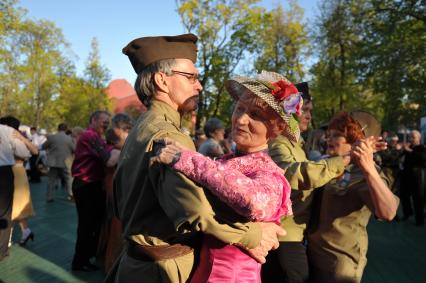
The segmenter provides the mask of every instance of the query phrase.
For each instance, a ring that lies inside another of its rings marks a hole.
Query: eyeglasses
[[[195,83],[198,81],[198,73],[192,73],[184,72],[180,71],[172,70],[172,73],[175,74],[181,75],[187,78],[190,82],[194,84]]]

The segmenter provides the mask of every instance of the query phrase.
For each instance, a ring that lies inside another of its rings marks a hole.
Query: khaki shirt
[[[310,218],[313,195],[313,189],[320,187],[343,173],[344,169],[343,159],[340,156],[318,161],[310,161],[308,160],[300,142],[296,143],[289,140],[283,136],[279,136],[271,142],[269,146],[269,153],[272,158],[281,168],[285,170],[285,176],[289,182],[292,188],[291,195],[293,215],[282,218],[281,222],[281,226],[287,231],[287,235],[279,238],[280,241],[302,241],[304,237],[304,233]]]
[[[351,279],[356,282],[360,281],[365,266],[367,262],[366,256],[368,245],[368,237],[366,227],[368,223],[374,207],[370,195],[368,185],[362,172],[357,166],[348,166],[342,178],[338,180],[332,180],[323,188],[319,214],[318,225],[314,231],[310,231],[308,235],[308,255],[314,271],[313,273],[316,279],[322,278],[322,282],[334,282],[336,278],[344,278]],[[379,173],[387,185],[388,181],[383,173]],[[332,275],[333,278],[323,279]]]
[[[121,154],[114,183],[116,209],[123,226],[124,236],[142,245],[148,245],[155,246],[175,243],[190,240],[199,232],[213,236],[222,241],[229,244],[237,243],[247,248],[254,248],[259,244],[261,236],[260,226],[255,223],[247,222],[224,204],[220,202],[211,194],[168,166],[150,163],[150,158],[155,156],[153,139],[168,137],[195,151],[194,144],[189,136],[180,132],[180,114],[166,103],[154,100],[148,111],[142,114],[134,128],[130,132],[125,145]],[[163,282],[184,282],[192,268],[192,261],[187,256],[185,260],[165,260],[160,262],[162,266],[173,265],[170,269],[173,274],[167,274],[168,279]],[[138,267],[127,257],[129,264],[121,272],[120,269],[126,260],[122,260],[119,269],[119,275],[125,273],[129,274],[137,269],[159,271],[150,267]],[[160,276],[157,274],[145,275],[149,276]],[[176,280],[178,272],[181,276]],[[155,278],[151,282],[158,282]]]

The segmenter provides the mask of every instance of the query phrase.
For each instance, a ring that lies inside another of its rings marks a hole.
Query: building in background
[[[146,108],[139,100],[133,87],[129,82],[124,79],[115,79],[110,82],[107,88],[106,92],[111,101],[113,113],[125,112],[131,116],[132,118],[137,119],[141,113],[146,111]]]

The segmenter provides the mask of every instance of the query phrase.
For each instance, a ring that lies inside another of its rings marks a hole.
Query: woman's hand
[[[21,141],[27,148],[30,152],[31,154],[36,155],[37,155],[39,151],[38,150],[37,146],[36,146],[28,139],[22,134],[19,131],[15,130],[14,129],[13,135],[12,133],[13,137],[14,138]]]
[[[154,150],[156,151],[156,155],[152,158],[151,157],[151,162],[156,162],[168,165],[172,165],[178,161],[180,157],[181,152],[186,149],[183,146],[177,142],[173,140],[168,138],[164,138],[164,139],[155,140]]]
[[[351,158],[362,170],[366,171],[371,169],[374,168],[374,164],[373,154],[375,151],[376,147],[377,139],[373,137],[371,137],[361,140],[354,144],[352,150],[351,154]]]
[[[19,131],[15,130],[13,132],[13,138],[17,139],[25,143],[25,141],[28,139],[22,135]]]

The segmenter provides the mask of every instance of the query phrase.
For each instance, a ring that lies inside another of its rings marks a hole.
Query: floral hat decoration
[[[300,134],[298,123],[298,118],[301,114],[302,105],[303,105],[302,93],[286,78],[284,76],[274,72],[263,71],[253,78],[238,76],[225,82],[225,86],[227,90],[237,101],[246,88],[255,95],[263,100],[286,122],[287,126],[282,134],[284,135],[293,141],[298,141]]]

